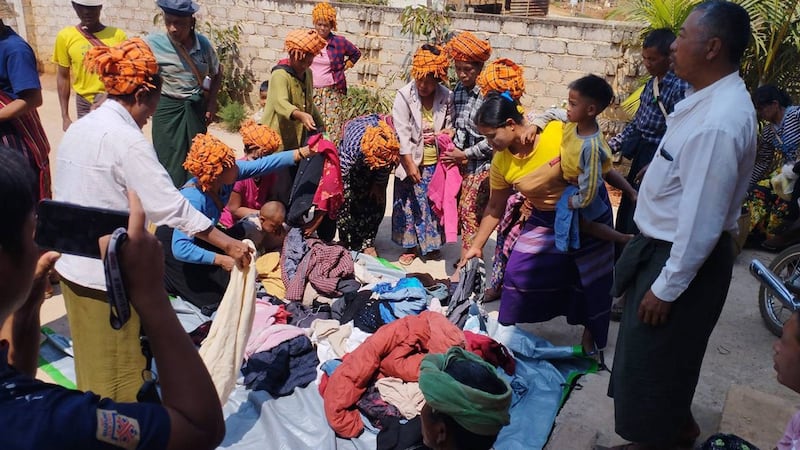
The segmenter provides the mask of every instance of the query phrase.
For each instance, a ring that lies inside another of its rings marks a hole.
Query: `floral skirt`
[[[756,238],[767,239],[771,238],[777,234],[785,223],[786,219],[789,214],[790,204],[778,196],[771,187],[769,179],[765,179],[756,184],[747,195],[744,206],[745,211],[749,212],[751,222],[750,235]]]
[[[334,144],[338,145],[341,138],[342,128],[342,102],[345,96],[333,87],[331,87],[314,88],[313,100],[317,109],[325,121],[326,130],[330,137],[330,139]]]
[[[442,244],[442,232],[438,218],[434,215],[431,204],[427,194],[429,184],[435,169],[435,165],[420,167],[421,182],[415,184],[408,178],[402,181],[395,178],[392,220],[392,241],[408,250],[418,246],[422,255],[441,249]]]
[[[461,186],[461,192],[459,202],[459,214],[460,230],[462,238],[462,248],[468,250],[472,244],[477,233],[489,196],[489,171],[485,170],[475,174],[468,174],[464,176]]]
[[[363,163],[359,162],[353,166],[347,176],[343,177],[344,187],[344,203],[339,211],[337,221],[340,243],[346,248],[356,251],[362,251],[367,248],[375,246],[375,239],[386,208],[386,190],[388,182],[388,175],[379,170],[372,170]]]

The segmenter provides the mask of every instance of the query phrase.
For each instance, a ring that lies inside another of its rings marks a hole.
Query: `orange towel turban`
[[[476,84],[480,87],[482,95],[485,96],[492,91],[496,91],[501,93],[508,91],[514,100],[519,100],[525,91],[525,83],[523,75],[523,69],[509,59],[502,58],[494,61],[486,66],[476,80]]]
[[[84,64],[89,70],[98,74],[108,93],[112,95],[124,95],[134,93],[141,85],[150,88],[155,88],[151,81],[152,77],[158,73],[159,68],[155,58],[149,46],[140,38],[132,38],[114,47],[100,46],[91,47],[85,54]]]
[[[317,4],[316,4],[312,11],[312,18],[314,23],[322,22],[330,24],[332,30],[337,30],[336,11],[328,2],[322,2]]]
[[[399,141],[393,128],[384,120],[380,120],[377,126],[368,126],[361,140],[361,147],[365,157],[365,162],[370,168],[375,169],[392,166],[399,162]]]
[[[449,62],[447,57],[440,47],[435,45],[425,44],[417,50],[412,59],[411,72],[412,77],[416,80],[422,79],[430,73],[440,80],[447,80],[447,70],[449,66]]]
[[[475,62],[485,62],[490,58],[492,49],[488,41],[481,40],[470,32],[464,31],[452,38],[448,42],[445,47],[450,57],[456,61]]]
[[[309,53],[317,55],[327,44],[326,40],[319,35],[316,30],[310,29],[300,29],[289,32],[285,40],[285,50],[291,55],[299,59]]]
[[[257,148],[259,156],[267,155],[276,151],[281,145],[282,141],[280,135],[275,131],[269,127],[264,125],[260,125],[251,119],[249,119],[242,123],[239,131],[242,137],[243,142],[245,146]]]
[[[212,135],[199,133],[194,138],[183,167],[198,179],[198,185],[202,191],[206,191],[210,188],[212,183],[223,173],[224,169],[235,166],[235,156],[233,150],[217,138]]]

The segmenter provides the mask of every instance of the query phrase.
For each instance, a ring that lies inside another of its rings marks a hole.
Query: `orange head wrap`
[[[106,91],[112,95],[124,95],[134,93],[141,85],[150,88],[155,88],[151,78],[158,73],[159,68],[155,58],[149,46],[140,38],[132,38],[114,47],[100,46],[91,47],[85,54],[84,65],[91,71],[97,73],[104,84]]]
[[[450,57],[456,61],[473,62],[477,62],[481,63],[487,61],[491,55],[492,50],[489,42],[479,39],[473,34],[465,30],[449,40],[445,48]]]
[[[270,154],[274,152],[280,147],[282,142],[279,134],[268,126],[260,125],[250,118],[241,124],[240,131],[244,145],[255,148],[261,156]]]
[[[289,32],[285,40],[285,50],[291,55],[298,59],[300,59],[309,53],[317,55],[327,44],[326,40],[319,35],[316,30],[310,29],[300,29]]]
[[[330,24],[332,30],[337,30],[336,11],[328,2],[322,2],[317,4],[316,4],[312,11],[312,17],[314,24],[321,22]]]
[[[393,128],[384,120],[380,120],[376,126],[368,126],[361,140],[361,147],[365,157],[365,162],[370,168],[375,169],[392,166],[399,162],[399,141]]]
[[[210,188],[212,183],[223,173],[224,169],[235,166],[235,156],[233,150],[217,138],[209,134],[198,133],[194,138],[183,167],[198,179],[198,185],[202,191],[206,191]]]
[[[418,49],[413,57],[411,67],[411,76],[416,80],[422,79],[429,74],[433,74],[438,80],[446,80],[449,63],[447,56],[438,45],[425,44]]]
[[[485,97],[489,92],[494,91],[502,93],[508,91],[512,98],[518,101],[525,91],[525,83],[523,75],[523,69],[511,60],[503,58],[494,61],[486,66],[476,80],[476,84],[480,87],[482,95]]]

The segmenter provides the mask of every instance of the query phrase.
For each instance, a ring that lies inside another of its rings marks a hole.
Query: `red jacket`
[[[342,363],[329,379],[323,396],[326,417],[333,430],[340,436],[350,438],[358,436],[363,429],[363,421],[354,406],[366,390],[379,377],[396,377],[408,382],[418,380],[421,361],[427,353],[444,353],[452,346],[464,346],[464,334],[444,316],[438,313],[426,311],[417,316],[408,316],[383,326],[351,353],[345,356]]]

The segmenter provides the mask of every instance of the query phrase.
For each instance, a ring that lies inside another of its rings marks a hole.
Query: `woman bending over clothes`
[[[236,161],[233,150],[215,137],[205,134],[199,134],[194,139],[184,166],[193,176],[180,191],[195,208],[207,216],[216,225],[230,196],[236,181],[267,174],[276,170],[292,166],[313,152],[306,146],[291,152],[282,152],[251,161]],[[197,306],[209,315],[217,308],[227,287],[234,261],[212,246],[200,242],[180,231],[162,226],[157,229],[156,234],[164,247],[165,255],[165,282],[168,293],[181,296],[185,300]],[[225,231],[234,238],[243,238],[243,231],[239,226]]]
[[[392,218],[392,240],[406,250],[398,259],[402,265],[412,264],[418,250],[420,255],[437,259],[442,243],[442,233],[439,220],[434,214],[428,195],[428,185],[433,175],[439,157],[436,142],[436,135],[452,128],[452,92],[440,83],[447,78],[448,58],[438,46],[424,44],[414,55],[411,69],[412,81],[398,91],[393,105],[392,114],[400,145],[400,165],[395,172],[394,196]]]
[[[399,145],[390,116],[371,114],[352,119],[344,125],[342,139],[338,149],[344,190],[344,201],[337,219],[340,243],[348,249],[376,256],[375,239],[386,208],[386,190],[390,173],[396,165],[399,158]]]
[[[766,122],[762,129],[759,139],[756,163],[751,178],[751,187],[745,202],[745,208],[750,214],[750,240],[759,243],[764,240],[763,245],[771,249],[778,249],[782,247],[780,238],[773,239],[781,232],[793,211],[795,220],[797,216],[797,207],[777,194],[770,181],[784,165],[794,165],[797,159],[797,151],[800,144],[800,107],[792,104],[789,96],[782,90],[772,85],[766,85],[758,88],[753,95],[753,99],[759,119]]]
[[[315,106],[326,121],[330,140],[338,145],[342,134],[342,102],[347,93],[345,71],[353,67],[361,56],[360,50],[344,37],[331,32],[337,30],[336,10],[327,2],[316,3],[312,11],[312,17],[315,29],[326,42],[325,48],[315,56],[311,65],[314,82],[314,93],[313,98]]]
[[[515,190],[523,195],[531,211],[511,252],[505,272],[498,321],[503,324],[544,322],[558,316],[566,316],[567,323],[584,325],[582,344],[585,353],[590,354],[606,346],[611,302],[610,290],[613,279],[613,243],[596,239],[584,234],[580,236],[582,245],[579,249],[566,252],[559,251],[555,245],[554,225],[556,204],[568,185],[563,177],[559,155],[562,136],[562,123],[553,122],[530,144],[524,143],[528,128],[515,102],[497,93],[491,93],[478,111],[476,120],[477,128],[487,139],[495,152],[490,170],[490,199],[473,246],[467,251],[464,260],[482,255],[482,248],[499,223],[509,198]],[[597,221],[610,225],[612,220],[610,207]],[[602,186],[598,195],[608,204],[607,192]]]

